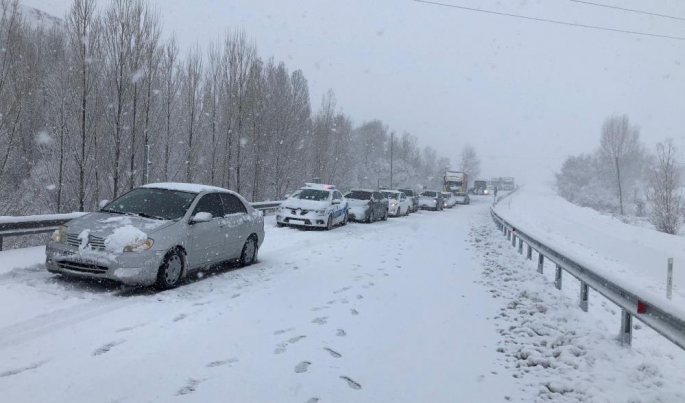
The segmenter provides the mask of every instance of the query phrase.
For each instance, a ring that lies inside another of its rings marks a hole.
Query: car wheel
[[[329,215],[328,218],[326,229],[328,231],[332,230],[333,228],[333,219],[332,215]]]
[[[281,223],[277,223],[277,227],[280,228],[282,228],[286,225],[282,223]]]
[[[240,266],[243,267],[251,265],[255,262],[257,254],[257,240],[252,234],[246,241],[243,247],[239,262]]]
[[[373,208],[372,207],[369,211],[369,213],[366,221],[367,223],[371,223],[375,221],[374,212]]]
[[[388,212],[387,208],[384,212],[384,213],[381,219],[383,221],[387,221],[388,217]]]
[[[168,252],[159,268],[155,285],[156,288],[163,290],[174,288],[178,286],[183,278],[185,262],[182,252],[175,248],[173,251]]]
[[[346,211],[345,213],[342,223],[341,221],[341,226],[343,226],[347,225],[348,219],[348,214]]]

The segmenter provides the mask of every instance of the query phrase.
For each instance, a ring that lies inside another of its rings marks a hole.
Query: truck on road
[[[453,171],[446,171],[446,172],[443,178],[443,191],[450,192],[454,194],[459,193],[463,193],[467,192],[468,183],[468,179],[467,174],[463,172]]]

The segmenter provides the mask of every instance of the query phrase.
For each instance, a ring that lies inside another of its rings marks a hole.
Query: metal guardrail
[[[55,231],[59,226],[88,213],[71,213],[69,214],[62,214],[10,217],[0,217],[0,251],[3,251],[3,238],[13,236],[21,236],[48,233]],[[264,211],[273,210],[279,207],[282,201],[271,201],[267,202],[262,202],[250,203],[255,209]]]
[[[588,312],[589,287],[608,299],[622,309],[619,341],[625,345],[630,345],[632,340],[632,317],[636,318],[681,348],[685,350],[685,320],[672,312],[666,304],[656,301],[649,297],[640,295],[619,285],[577,262],[560,251],[556,250],[531,236],[523,229],[514,225],[499,215],[492,206],[491,211],[492,217],[498,227],[512,244],[515,248],[518,239],[518,254],[523,254],[524,242],[527,246],[527,259],[532,261],[532,253],[534,249],[538,254],[538,272],[543,273],[545,257],[556,265],[555,286],[558,290],[562,288],[562,271],[565,271],[580,281],[580,293],[579,306],[583,311]]]

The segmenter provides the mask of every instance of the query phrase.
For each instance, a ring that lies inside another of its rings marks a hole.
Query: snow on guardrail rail
[[[593,289],[620,307],[622,311],[619,341],[626,345],[630,345],[632,338],[632,317],[636,318],[668,339],[682,349],[685,349],[685,310],[670,300],[646,291],[638,285],[625,280],[599,267],[588,259],[573,257],[561,245],[540,241],[541,236],[531,233],[523,226],[519,226],[518,222],[503,218],[494,205],[491,209],[492,217],[498,227],[512,244],[518,247],[519,254],[523,254],[524,242],[527,246],[527,259],[532,260],[533,249],[538,253],[538,271],[542,273],[545,257],[556,265],[555,284],[559,290],[562,286],[562,270],[567,272],[580,281],[580,308],[587,312],[588,288]]]

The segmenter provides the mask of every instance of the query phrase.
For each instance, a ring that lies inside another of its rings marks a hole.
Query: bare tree
[[[190,183],[194,180],[195,174],[194,170],[196,163],[197,154],[196,133],[202,113],[201,93],[202,75],[202,57],[197,46],[189,51],[185,61],[181,79],[182,97],[182,105],[186,113],[185,117],[186,131],[186,143],[187,151],[185,164],[186,170],[185,180]]]
[[[177,95],[179,82],[177,69],[179,49],[174,35],[165,46],[161,66],[162,94],[163,100],[164,128],[161,140],[163,144],[163,154],[161,159],[163,168],[160,174],[164,181],[171,181],[170,168],[170,164],[172,153],[172,149],[174,138],[174,122],[175,120],[174,113],[177,102]]]
[[[480,160],[475,150],[472,146],[467,144],[462,150],[460,161],[460,171],[467,174],[469,183],[477,179],[480,174]]]
[[[627,115],[609,117],[603,124],[600,142],[601,154],[606,164],[611,167],[615,180],[614,181],[618,194],[620,210],[620,214],[624,215],[624,199],[623,192],[628,170],[631,166],[640,150],[639,135],[639,128],[631,124]]]
[[[655,226],[658,231],[670,234],[677,234],[682,222],[682,196],[680,190],[681,185],[680,176],[680,165],[676,159],[676,148],[672,139],[668,139],[663,143],[657,144],[657,165],[653,175],[652,183],[653,187],[648,193],[648,198],[652,203],[652,210],[649,216],[650,222]]]

